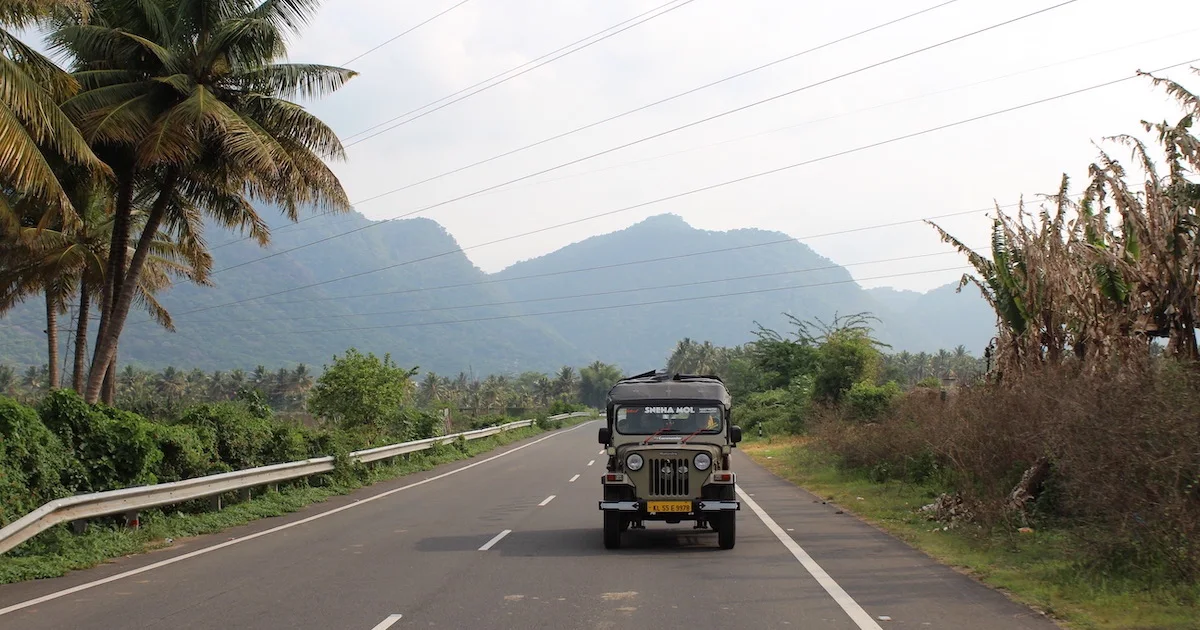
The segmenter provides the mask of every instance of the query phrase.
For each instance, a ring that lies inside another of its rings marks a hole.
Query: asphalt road
[[[372,487],[283,517],[267,519],[218,534],[178,542],[169,549],[129,558],[57,579],[0,586],[0,629],[17,630],[112,628],[231,629],[537,628],[700,627],[791,628],[969,628],[981,630],[1048,629],[1056,627],[1036,613],[914,551],[907,546],[764,471],[739,453],[735,465],[743,501],[735,550],[719,551],[713,532],[694,533],[689,525],[648,524],[647,531],[626,533],[622,550],[603,549],[598,501],[603,460],[592,423],[504,447],[486,455]]]

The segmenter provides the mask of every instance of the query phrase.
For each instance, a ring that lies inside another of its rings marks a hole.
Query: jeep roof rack
[[[638,400],[648,400],[680,397],[712,400],[721,402],[727,406],[731,404],[731,399],[722,379],[714,375],[684,374],[670,374],[665,370],[654,370],[621,379],[610,388],[607,398],[610,404],[615,400],[633,401]]]

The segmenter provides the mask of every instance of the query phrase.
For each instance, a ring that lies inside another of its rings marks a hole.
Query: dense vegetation
[[[514,421],[509,403],[528,404],[520,411],[539,418],[586,408],[580,400],[596,401],[622,374],[601,362],[577,370],[565,366],[556,377],[530,373],[519,378],[491,377],[482,381],[463,378],[464,386],[429,373],[419,385],[413,378],[416,371],[398,367],[391,359],[351,349],[334,359],[315,380],[304,370],[222,375],[168,370],[154,376],[125,368],[134,381],[120,386],[118,400],[127,400],[131,408],[148,410],[148,416],[101,404],[89,405],[75,392],[59,388],[37,397],[27,390],[21,395],[26,404],[0,395],[0,526],[52,499],[73,494],[174,480],[324,455],[338,455],[370,446],[400,442]],[[307,411],[301,423],[295,414],[274,414],[270,401],[281,401]],[[450,423],[447,427],[442,409],[450,409]],[[455,407],[454,401],[469,401],[473,406]]]
[[[1160,147],[1129,135],[1115,139],[1132,150],[1135,165],[1128,167],[1106,152],[1089,169],[1089,181],[1080,194],[1070,194],[1067,178],[1040,212],[996,217],[989,255],[977,254],[940,229],[944,239],[962,248],[977,271],[962,280],[980,287],[994,310],[1000,330],[984,366],[964,363],[955,384],[917,381],[926,373],[914,367],[913,356],[882,355],[866,317],[844,318],[829,326],[802,323],[791,339],[761,328],[758,341],[713,362],[743,391],[738,413],[742,426],[764,426],[770,433],[803,432],[809,436],[801,451],[828,454],[843,470],[878,484],[920,485],[936,499],[922,511],[942,527],[979,526],[984,546],[1000,539],[1051,532],[1043,544],[1059,546],[1051,555],[1064,558],[1072,581],[1086,580],[1092,593],[1150,591],[1177,607],[1200,604],[1200,405],[1196,327],[1200,304],[1200,188],[1190,177],[1200,168],[1200,140],[1190,130],[1200,99],[1175,82],[1152,79],[1182,103],[1187,114],[1176,123],[1142,123]],[[699,357],[724,352],[692,345]]]

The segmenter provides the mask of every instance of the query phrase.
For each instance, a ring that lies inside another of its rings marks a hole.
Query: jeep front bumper
[[[690,514],[709,513],[729,511],[740,511],[740,501],[732,500],[697,499],[692,501],[692,510]],[[647,515],[647,500],[634,500],[632,501],[599,501],[599,507],[600,511],[614,511]],[[685,515],[681,511],[671,513],[660,513],[664,515]]]

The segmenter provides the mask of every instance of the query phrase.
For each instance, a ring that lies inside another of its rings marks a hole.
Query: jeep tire
[[[724,550],[734,549],[736,539],[736,512],[730,511],[721,513],[715,520],[719,525],[717,529],[719,547]]]
[[[604,519],[603,523],[604,545],[606,549],[617,549],[621,547],[622,522],[624,519],[623,515],[615,511],[606,511],[603,515]]]

